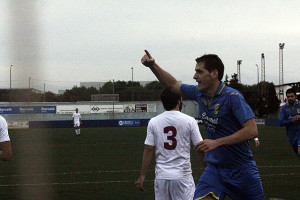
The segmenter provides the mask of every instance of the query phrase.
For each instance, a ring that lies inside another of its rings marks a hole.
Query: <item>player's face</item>
[[[75,109],[76,113],[78,113],[78,108]]]
[[[206,69],[205,70],[204,63],[197,63],[195,69],[195,73],[193,77],[198,83],[198,91],[204,92],[208,92],[212,86],[214,82],[213,74]]]
[[[287,95],[287,99],[289,103],[289,104],[293,105],[294,104],[296,100],[296,95],[295,97],[294,93],[288,93]]]

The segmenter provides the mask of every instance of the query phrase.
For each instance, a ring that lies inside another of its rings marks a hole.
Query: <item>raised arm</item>
[[[180,90],[181,83],[176,80],[171,74],[161,68],[155,61],[155,60],[147,50],[145,50],[145,54],[146,53],[142,58],[141,61],[143,65],[150,68],[151,70],[160,82],[163,84],[173,92],[177,94],[182,95],[181,91]]]

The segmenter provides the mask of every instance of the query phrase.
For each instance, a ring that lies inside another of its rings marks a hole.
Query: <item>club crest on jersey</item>
[[[203,99],[200,100],[204,103],[205,106],[207,106],[207,101]]]
[[[216,104],[214,108],[214,114],[217,115],[218,114],[219,104]]]

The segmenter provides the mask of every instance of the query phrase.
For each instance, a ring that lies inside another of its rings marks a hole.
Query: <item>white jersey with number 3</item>
[[[156,165],[155,170],[156,179],[176,180],[184,177],[192,173],[190,159],[190,154],[191,140],[194,145],[203,140],[201,135],[199,129],[198,125],[195,119],[189,116],[178,111],[166,111],[161,114],[155,117],[150,120],[147,129],[147,136],[144,144],[148,145],[155,146]]]

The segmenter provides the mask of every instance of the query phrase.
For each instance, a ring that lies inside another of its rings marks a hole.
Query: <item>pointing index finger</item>
[[[150,53],[146,50],[145,49],[145,53],[150,57],[148,58],[152,59],[152,57]]]

